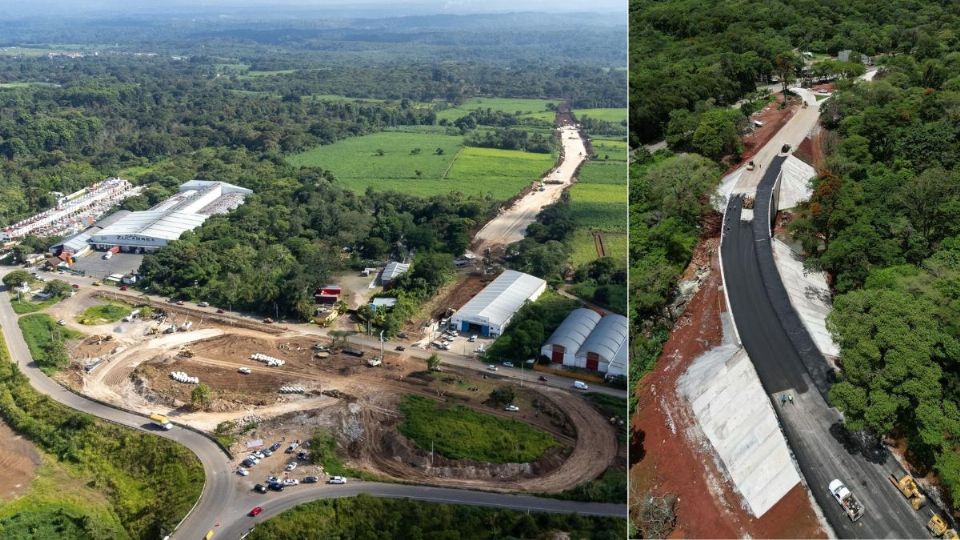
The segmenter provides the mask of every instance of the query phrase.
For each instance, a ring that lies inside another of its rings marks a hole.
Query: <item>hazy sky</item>
[[[627,0],[421,0],[386,2],[382,0],[139,0],[0,0],[1,12],[16,16],[67,16],[79,14],[103,16],[108,15],[134,15],[148,13],[189,13],[238,10],[245,11],[258,11],[264,8],[271,8],[273,15],[282,15],[284,8],[301,13],[305,10],[316,11],[318,16],[349,17],[365,15],[376,16],[440,13],[450,14],[529,11],[552,12],[623,12],[626,17]]]

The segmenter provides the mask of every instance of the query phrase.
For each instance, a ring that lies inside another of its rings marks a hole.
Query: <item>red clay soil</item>
[[[633,438],[642,437],[643,457],[630,468],[631,494],[675,495],[678,499],[676,506],[677,524],[670,538],[826,538],[803,486],[798,484],[760,519],[754,518],[745,508],[745,503],[718,467],[713,450],[697,433],[692,411],[677,395],[676,382],[695,358],[721,342],[722,332],[720,313],[725,307],[717,254],[718,236],[701,240],[697,250],[709,252],[710,271],[675,326],[653,371],[641,380],[637,389],[638,409],[631,422]],[[640,448],[631,448],[632,456]]]
[[[818,125],[814,129],[811,135],[807,136],[794,152],[794,155],[819,171],[821,170],[825,152],[824,146],[825,142],[826,131]]]
[[[783,93],[774,94],[775,100],[766,107],[749,117],[751,124],[755,119],[765,124],[761,127],[754,127],[753,131],[744,136],[742,140],[744,148],[740,161],[732,166],[723,174],[728,174],[752,158],[756,152],[766,144],[793,116],[799,106],[797,101],[792,102],[788,107],[782,109],[778,107],[783,101]]]

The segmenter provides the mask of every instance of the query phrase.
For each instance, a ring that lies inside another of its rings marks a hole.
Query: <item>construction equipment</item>
[[[928,522],[927,525],[928,530],[936,537],[946,540],[956,540],[960,537],[955,529],[951,528],[948,524],[940,515],[935,513]]]
[[[845,485],[839,479],[835,479],[829,483],[828,489],[847,514],[851,521],[855,522],[863,516],[864,509],[861,503]]]
[[[898,479],[894,474],[890,474],[888,478],[894,485],[910,502],[913,509],[918,510],[926,503],[926,497],[922,493],[914,479],[911,475],[907,474]]]

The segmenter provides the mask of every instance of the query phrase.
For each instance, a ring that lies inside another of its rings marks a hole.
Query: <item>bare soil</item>
[[[776,93],[774,101],[765,108],[750,117],[750,121],[758,120],[764,123],[763,127],[756,127],[749,133],[742,138],[744,148],[740,161],[723,174],[728,174],[739,167],[743,163],[753,158],[757,151],[770,141],[794,115],[798,107],[796,102],[784,108],[779,108],[783,101],[783,93]]]
[[[689,302],[665,344],[655,370],[642,379],[635,391],[638,398],[638,409],[631,422],[631,459],[630,478],[632,494],[677,495],[678,501],[676,507],[677,524],[671,538],[802,538],[825,537],[803,485],[798,485],[758,520],[751,515],[728,479],[718,468],[710,445],[699,437],[692,411],[678,395],[676,387],[677,379],[696,357],[722,342],[721,311],[725,309],[717,251],[719,240],[715,233],[700,241],[697,252],[709,253],[709,269],[698,291]],[[696,257],[693,264],[701,264]]]
[[[0,420],[0,487],[0,501],[9,501],[24,494],[28,489],[35,475],[35,469],[41,464],[42,456],[32,443],[16,433],[5,423]]]

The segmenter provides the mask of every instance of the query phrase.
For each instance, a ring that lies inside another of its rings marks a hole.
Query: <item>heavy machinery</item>
[[[861,503],[845,485],[839,479],[835,479],[827,486],[830,492],[847,514],[851,521],[855,522],[863,516],[864,509]]]
[[[948,523],[938,514],[934,514],[928,522],[927,525],[928,530],[936,537],[945,540],[956,540],[960,537],[955,529],[949,527]]]
[[[923,495],[914,479],[911,475],[907,474],[898,479],[893,473],[888,478],[893,484],[909,501],[914,510],[918,510],[926,503],[926,497]]]

